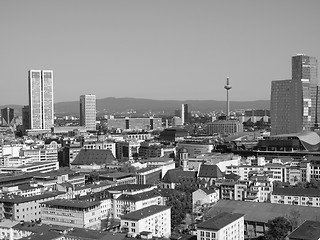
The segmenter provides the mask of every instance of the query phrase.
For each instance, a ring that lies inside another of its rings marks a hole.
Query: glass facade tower
[[[316,111],[317,88],[318,84],[317,67],[317,58],[300,54],[292,57],[292,79],[288,80],[272,81],[271,90],[271,131],[272,135],[280,134],[304,132],[312,130],[316,123],[316,112],[319,117],[319,111]]]
[[[96,129],[96,97],[97,96],[89,94],[91,95],[81,95],[80,98],[80,126],[85,126],[87,130],[91,131],[95,131]]]
[[[51,129],[54,123],[54,117],[53,84],[53,71],[49,70],[30,70],[28,75],[29,95],[29,106],[30,114],[29,112],[30,120],[30,129]]]

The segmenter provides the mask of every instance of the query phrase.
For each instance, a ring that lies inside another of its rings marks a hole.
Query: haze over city
[[[1,85],[0,104],[28,104],[27,73],[28,69],[49,69],[54,71],[54,102],[79,100],[80,94],[94,93],[98,98],[113,97],[129,97],[171,100],[225,100],[225,92],[223,88],[227,75],[233,87],[230,93],[230,101],[265,100],[270,99],[270,88],[272,80],[291,78],[291,56],[301,52],[320,59],[320,32],[318,31],[320,2],[316,0],[310,1],[242,1],[107,1],[0,1],[0,28],[2,32],[0,42]]]

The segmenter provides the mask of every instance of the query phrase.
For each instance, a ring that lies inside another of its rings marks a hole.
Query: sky
[[[128,97],[164,100],[226,100],[226,92],[223,88],[229,76],[232,87],[229,97],[231,101],[249,101],[270,99],[271,80],[291,79],[291,56],[301,53],[312,56],[320,60],[320,0],[270,0],[266,1],[248,0],[111,0],[30,0],[26,1],[10,0],[1,0],[0,5],[0,105],[11,104],[28,105],[28,69],[45,69],[54,71],[54,102],[78,101],[81,94],[95,94],[97,98],[116,97]]]

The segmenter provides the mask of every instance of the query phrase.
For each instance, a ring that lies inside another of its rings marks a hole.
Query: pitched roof
[[[74,165],[90,165],[95,164],[97,165],[110,164],[116,161],[116,160],[112,153],[109,149],[102,149],[104,150],[96,149],[81,149],[81,150],[78,154],[75,159],[71,164]]]
[[[181,169],[171,169],[170,171],[169,169],[163,178],[162,181],[166,183],[178,183],[185,180],[195,180],[197,176],[197,172],[195,171],[184,171]]]
[[[222,178],[223,176],[223,175],[220,169],[217,165],[201,164],[199,171],[198,177],[213,178]]]
[[[296,229],[290,234],[288,235],[289,239],[311,240],[316,240],[320,239],[320,222],[318,221],[306,221]]]
[[[216,192],[216,188],[201,188],[201,190],[205,192],[207,195],[210,194],[215,193]]]
[[[244,216],[244,214],[234,213],[220,213],[212,218],[197,225],[198,230],[199,229],[202,229],[219,230],[225,227],[235,221]]]
[[[225,174],[225,179],[237,181],[241,178],[239,175],[232,173],[228,174]]]

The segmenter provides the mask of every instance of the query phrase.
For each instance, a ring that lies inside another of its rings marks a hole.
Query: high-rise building
[[[2,125],[4,125],[8,126],[12,124],[14,117],[14,109],[7,107],[8,108],[1,109],[1,113]]]
[[[91,95],[81,95],[80,98],[80,126],[85,126],[87,130],[92,131],[96,130],[96,97],[97,96],[89,94]]]
[[[189,122],[189,115],[188,108],[188,104],[182,104],[181,113],[182,125],[184,125],[184,124]]]
[[[49,70],[30,70],[28,78],[29,82],[29,97],[30,119],[30,129],[51,129],[54,123],[54,118],[53,85],[53,71]]]
[[[317,72],[317,58],[308,56],[301,54],[292,57],[292,79],[286,80],[272,81],[271,90],[271,131],[272,135],[282,134],[303,132],[312,130],[316,123],[316,112],[319,113],[316,109],[318,79]]]

